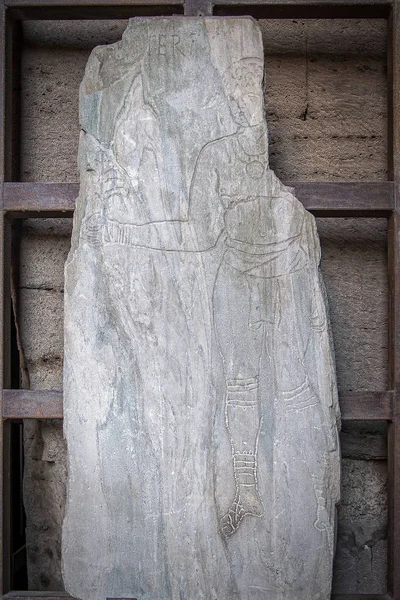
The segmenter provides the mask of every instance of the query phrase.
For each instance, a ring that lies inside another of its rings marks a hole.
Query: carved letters
[[[338,405],[324,292],[319,271],[319,246],[314,219],[270,170],[262,84],[264,71],[260,33],[252,19],[170,19],[132,19],[121,43],[93,52],[81,90],[83,136],[80,144],[81,184],[72,250],[67,265],[66,319],[65,424],[70,459],[69,498],[63,536],[64,579],[70,594],[86,599],[137,595],[142,600],[262,600],[329,600],[334,542],[335,506],[339,497]],[[106,80],[114,70],[119,75],[120,87]],[[72,545],[78,531],[82,532],[78,550]]]

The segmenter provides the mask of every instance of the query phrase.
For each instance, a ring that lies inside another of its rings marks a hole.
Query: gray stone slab
[[[67,591],[77,598],[136,597],[141,600],[326,600],[330,598],[336,504],[339,498],[338,401],[324,289],[319,270],[320,252],[314,219],[269,169],[267,132],[263,107],[263,50],[259,28],[251,18],[188,18],[131,19],[121,42],[92,51],[80,90],[81,134],[79,156],[81,187],[75,217],[71,251],[66,266],[65,307],[64,429],[68,445],[68,496],[63,531],[63,574]]]

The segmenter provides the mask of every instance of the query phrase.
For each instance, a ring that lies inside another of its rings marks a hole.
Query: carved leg
[[[226,412],[226,424],[230,437],[232,449],[233,468],[236,486],[236,493],[231,505],[221,521],[221,525],[224,535],[228,537],[233,535],[246,515],[261,517],[263,513],[262,502],[257,489],[257,450],[258,438],[261,421],[260,407],[258,396],[258,378],[251,379],[227,380]]]
[[[313,474],[312,479],[314,491],[316,497],[317,505],[317,512],[316,519],[313,525],[320,531],[325,531],[329,533],[331,527],[330,518],[328,510],[326,496],[326,492],[322,477],[318,477],[317,475]]]

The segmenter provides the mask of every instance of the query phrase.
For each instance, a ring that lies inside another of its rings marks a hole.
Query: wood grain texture
[[[137,16],[171,14],[179,12],[177,8],[184,9],[186,16],[212,15],[249,15],[259,18],[377,18],[387,17],[392,3],[391,0],[268,0],[264,2],[257,0],[232,0],[228,2],[221,0],[214,2],[207,0],[188,0],[184,2],[176,0],[161,1],[155,0],[98,0],[6,0],[6,6],[10,8],[18,19],[60,19],[77,18],[81,19],[94,18],[123,18]]]
[[[400,600],[400,248],[400,196],[399,192],[400,178],[400,24],[400,2],[395,0],[389,22],[389,96],[389,120],[390,134],[389,163],[390,175],[396,183],[395,194],[395,210],[389,220],[388,237],[389,272],[389,373],[390,385],[394,390],[394,418],[388,429],[388,493],[389,497],[388,512],[388,588],[393,600]]]
[[[58,216],[62,217],[71,216],[74,210],[75,204],[75,199],[79,192],[79,184],[73,183],[39,183],[5,182],[3,190],[3,203],[4,211],[11,217],[18,217],[25,218],[29,216]]]
[[[15,74],[12,69],[15,64],[12,44],[15,30],[12,21],[8,19],[5,7],[1,3],[0,10],[0,38],[1,42],[0,61],[0,78],[0,119],[2,123],[0,133],[1,154],[0,159],[0,183],[3,184],[4,180],[13,177],[16,173],[17,158],[12,156],[13,149],[17,147],[14,136],[15,130],[15,121],[13,85],[15,81]],[[0,218],[0,349],[1,356],[0,373],[2,388],[10,386],[11,370],[11,303],[10,280],[11,258],[11,224],[2,211]],[[2,545],[0,568],[0,592],[7,592],[11,586],[11,559],[12,551],[11,528],[11,432],[9,424],[2,422],[0,426],[0,481],[1,485],[0,514],[1,521],[0,528],[0,538]]]
[[[0,182],[3,187],[5,172],[4,173],[5,162],[5,146],[4,142],[5,134],[5,110],[4,106],[5,98],[5,39],[6,35],[5,16],[5,8],[3,2],[0,5],[0,116]],[[0,379],[1,387],[4,388],[4,326],[3,322],[4,316],[4,212],[1,209],[0,216]],[[3,487],[4,483],[3,460],[3,453],[4,441],[3,434],[4,428],[3,421],[0,419],[0,541],[0,593],[5,593],[7,586],[4,576],[4,566],[8,569],[8,565],[4,565],[4,549],[8,546],[3,543],[4,539],[4,530],[3,526],[4,522]],[[1,394],[0,399],[0,408],[3,412],[3,399]]]
[[[343,393],[339,395],[342,421],[365,420],[370,420],[375,421],[379,420],[390,421],[393,419],[393,404],[394,392],[353,392],[351,393]]]
[[[399,249],[400,233],[400,211],[397,209],[390,218],[388,233],[389,272],[389,352],[390,384],[394,387],[393,420],[388,429],[388,479],[389,485],[388,489],[389,495],[388,518],[388,542],[389,590],[394,600],[400,600],[400,275],[400,253]]]
[[[367,594],[351,594],[345,595],[339,594],[341,595],[332,595],[332,600],[392,600],[391,596],[384,594],[371,594],[373,595]]]
[[[71,600],[72,596],[71,596],[65,592],[43,591],[12,591],[3,595],[2,600],[36,600],[40,599],[47,600]]]
[[[129,0],[121,2],[114,0],[110,2],[95,0],[72,0],[71,4],[58,0],[44,0],[39,2],[28,0],[16,1],[10,0],[7,9],[10,16],[18,21],[29,20],[63,20],[124,19],[139,16],[167,16],[179,14],[183,14],[183,3],[178,0],[173,0],[166,2],[162,0]]]
[[[390,4],[384,1],[376,3],[370,2],[360,3],[356,0],[354,3],[330,2],[314,3],[300,2],[286,2],[258,3],[255,1],[243,1],[238,0],[234,3],[221,1],[214,4],[213,11],[213,15],[218,16],[224,16],[249,15],[257,19],[312,19],[353,18],[362,19],[387,18],[390,11]]]
[[[62,398],[62,391],[12,390],[4,390],[3,395],[3,418],[16,420],[23,419],[63,419]]]

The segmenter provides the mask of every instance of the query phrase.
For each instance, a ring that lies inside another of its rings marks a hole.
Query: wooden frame
[[[334,600],[400,600],[400,87],[400,0],[100,0],[0,0],[0,169],[2,193],[0,260],[0,356],[1,395],[0,401],[0,539],[0,584],[3,597],[12,600],[42,599],[55,600],[67,598],[67,594],[38,592],[10,592],[10,423],[23,419],[62,419],[62,391],[35,391],[10,389],[10,305],[11,219],[26,217],[72,216],[79,184],[19,183],[19,63],[21,48],[21,21],[25,19],[92,19],[181,14],[189,16],[249,14],[257,18],[322,18],[326,17],[387,18],[389,34],[388,60],[389,136],[389,181],[378,183],[328,183],[290,182],[303,204],[317,216],[334,217],[387,217],[389,221],[388,236],[389,270],[389,358],[390,383],[388,392],[344,393],[340,397],[343,420],[383,420],[389,422],[388,445],[389,496],[388,567],[388,592],[383,595],[336,595]]]

